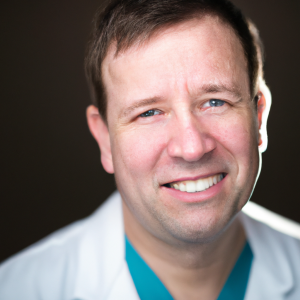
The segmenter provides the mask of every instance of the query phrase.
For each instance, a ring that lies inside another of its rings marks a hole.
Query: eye
[[[203,106],[203,108],[212,107],[219,107],[224,105],[225,103],[225,101],[217,99],[210,99],[210,100],[206,102]]]
[[[139,115],[139,116],[143,118],[148,117],[149,117],[160,114],[161,113],[160,111],[155,109],[150,109],[152,110],[149,110]]]

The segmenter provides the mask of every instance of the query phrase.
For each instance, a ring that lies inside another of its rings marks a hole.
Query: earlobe
[[[91,105],[87,108],[86,113],[88,126],[91,133],[97,142],[100,149],[101,155],[101,162],[105,171],[112,174],[114,171],[111,150],[110,137],[108,129],[106,124],[102,118],[99,113],[98,108],[93,105]]]
[[[265,81],[261,79],[259,86],[259,91],[258,96],[259,96],[257,104],[257,109],[258,127],[259,131],[258,140],[259,150],[262,154],[267,148],[268,143],[267,128],[267,121],[271,105],[272,99],[271,94],[269,89],[265,83]]]
[[[262,146],[263,142],[263,138],[261,132],[262,123],[262,119],[263,113],[266,107],[266,103],[264,95],[260,92],[259,92],[257,96],[258,100],[257,101],[257,111],[258,127],[259,131],[258,144],[260,146]]]

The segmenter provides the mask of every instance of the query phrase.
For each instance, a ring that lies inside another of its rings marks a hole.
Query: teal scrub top
[[[138,294],[141,300],[173,300],[172,296],[158,277],[146,263],[131,244],[126,235],[125,235],[126,259],[128,266],[130,272]],[[253,254],[248,241],[246,243],[221,292],[216,300],[243,300],[245,295],[253,258]]]

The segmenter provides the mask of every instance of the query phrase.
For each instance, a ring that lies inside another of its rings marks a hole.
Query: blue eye
[[[217,99],[212,99],[208,101],[210,102],[209,103],[211,107],[216,107],[223,106],[225,103],[225,101]]]
[[[158,110],[152,109],[153,110],[149,110],[141,114],[140,113],[140,117],[146,118],[144,117],[150,117],[156,115],[158,115],[160,112]]]

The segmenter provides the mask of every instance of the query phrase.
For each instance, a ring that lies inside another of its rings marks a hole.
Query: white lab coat
[[[139,300],[138,296],[124,257],[124,232],[121,200],[120,195],[116,192],[93,214],[89,217],[60,230],[4,262],[0,267],[0,300],[6,300],[113,300]],[[238,216],[242,220],[254,257],[245,299],[250,300],[300,300],[300,240],[275,230],[268,226],[248,216],[251,214],[272,224],[295,236],[300,236],[300,228],[298,224],[284,219],[250,202]]]

